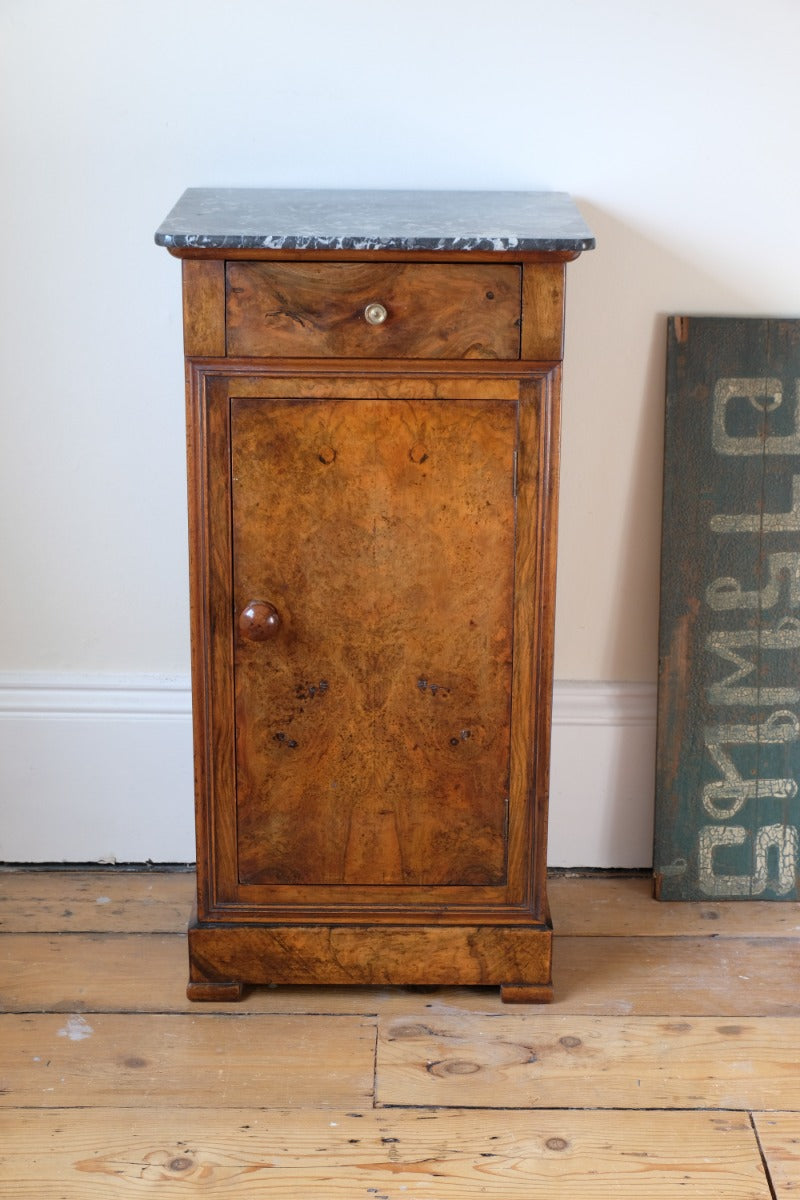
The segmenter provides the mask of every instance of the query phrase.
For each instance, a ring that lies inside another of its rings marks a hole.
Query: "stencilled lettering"
[[[710,526],[711,532],[726,533],[769,533],[800,532],[800,475],[794,473],[791,478],[791,508],[785,512],[769,513],[719,514],[711,517]]]
[[[771,823],[756,830],[753,845],[753,874],[738,875],[715,873],[715,850],[724,847],[745,845],[750,833],[745,827],[728,825],[706,826],[699,830],[699,887],[709,897],[752,897],[760,895],[770,886],[779,895],[786,895],[794,888],[798,850],[800,843],[797,827]],[[770,858],[777,869],[770,874]]]
[[[765,414],[775,411],[783,404],[783,394],[780,380],[771,378],[721,378],[715,386],[712,425],[712,441],[715,450],[724,455],[749,456],[800,454],[800,381],[796,381],[792,433],[785,435],[732,435],[727,432],[727,409],[731,399],[742,398],[749,400],[752,406]]]
[[[729,819],[737,814],[749,800],[759,798],[792,799],[799,789],[793,778],[745,779],[740,773],[731,756],[723,747],[765,744],[785,744],[797,740],[800,735],[800,721],[794,713],[786,710],[778,710],[770,715],[763,724],[727,724],[707,726],[704,731],[704,743],[711,759],[724,778],[704,785],[702,796],[703,806],[710,817],[719,820]]]
[[[797,800],[800,790],[800,588],[800,380],[756,375],[718,377],[710,396],[711,412],[704,406],[703,495],[717,497],[722,507],[750,510],[710,514],[703,542],[715,567],[705,577],[700,592],[707,606],[698,626],[701,641],[692,643],[703,656],[702,674],[694,677],[703,690],[703,773],[692,791],[695,860],[677,856],[659,868],[664,879],[686,875],[686,888],[718,899],[761,896],[786,897],[797,893],[800,832]],[[722,458],[707,462],[709,433],[713,451]],[[709,621],[722,628],[708,629]]]
[[[786,651],[800,647],[800,620],[793,617],[786,617],[779,621],[774,629],[727,631],[712,631],[706,639],[706,648],[738,668],[723,680],[709,686],[707,692],[709,703],[716,705],[743,705],[770,706],[793,704],[800,701],[800,689],[795,687],[757,686],[738,686],[756,670],[756,662],[737,652],[741,649]]]
[[[706,591],[706,601],[714,611],[728,611],[738,609],[769,609],[777,604],[781,594],[781,584],[784,579],[788,581],[787,596],[788,606],[792,608],[800,606],[800,553],[790,552],[776,552],[767,556],[768,580],[764,587],[750,591],[743,591],[741,584],[737,579],[729,577],[719,577],[710,583]]]

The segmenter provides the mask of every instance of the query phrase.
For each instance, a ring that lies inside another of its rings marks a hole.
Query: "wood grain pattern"
[[[194,815],[197,868],[196,877],[196,906],[201,912],[212,902],[213,874],[209,869],[213,826],[213,774],[209,755],[211,739],[211,704],[206,702],[206,692],[210,691],[212,670],[206,634],[208,615],[206,588],[210,569],[209,520],[206,510],[208,482],[207,459],[209,445],[205,380],[186,360],[186,425],[190,636],[193,752]]]
[[[540,1011],[530,1014],[523,1009],[487,1020],[472,1016],[428,1013],[422,1022],[405,1017],[380,1020],[377,1065],[377,1100],[382,1105],[430,1104],[487,1107],[497,1103],[509,1108],[560,1107],[800,1110],[800,1018],[781,1018],[779,1038],[771,1018],[755,1017],[733,1022],[713,1016],[682,1019],[563,1016]]]
[[[0,1190],[16,1197],[58,1196],[60,1200],[106,1200],[111,1197],[181,1197],[189,1193],[263,1200],[297,1200],[314,1195],[349,1200],[357,1196],[449,1200],[608,1200],[609,1194],[631,1200],[672,1200],[687,1195],[699,1200],[770,1200],[753,1130],[745,1116],[696,1113],[640,1113],[628,1115],[622,1125],[619,1113],[539,1111],[536,1115],[487,1111],[417,1112],[266,1112],[248,1109],[178,1111],[158,1108],[133,1115],[100,1109],[0,1114],[4,1150],[0,1162]]]
[[[286,401],[237,400],[232,405],[234,608],[240,611],[254,597],[278,606],[282,628],[268,646],[240,637],[235,642],[238,866],[241,883],[495,885],[505,881],[505,825],[508,800],[515,509],[512,483],[517,421],[516,405],[488,400],[482,402]]]
[[[451,250],[435,252],[435,263],[513,263],[525,263],[570,262],[579,257],[582,251],[506,250]],[[280,262],[296,261],[300,252],[296,249],[253,249],[178,247],[168,247],[168,252],[174,257],[184,260],[206,259],[211,260]],[[433,251],[425,250],[374,250],[369,252],[369,261],[393,263],[431,263]],[[303,262],[363,262],[366,256],[364,250],[321,250],[302,250]]]
[[[214,1014],[197,1015],[197,1008],[192,1015],[29,1014],[0,1016],[0,1108],[96,1106],[118,1108],[145,1108],[155,1094],[165,1103],[183,1108],[204,1107],[211,1088],[216,1108],[250,1105],[261,1107],[357,1107],[367,1102],[372,1093],[374,1022],[358,1017],[255,1016],[234,1019]]]
[[[643,1015],[800,1016],[796,984],[800,969],[796,940],[680,938],[555,938],[553,972],[557,992],[552,1011],[590,1015]],[[0,1007],[5,1011],[147,1011],[178,1012],[191,1010],[184,994],[186,951],[184,930],[178,935],[5,935],[2,941],[2,981],[0,985]],[[387,987],[313,986],[250,989],[241,1004],[252,1012],[339,1012],[355,1014],[422,1012],[430,1005],[466,1012],[496,1014],[504,1010],[499,996],[492,989],[440,987],[429,996]],[[142,970],[146,971],[148,986],[142,995]]]
[[[190,592],[192,600],[192,675],[195,769],[198,899],[198,910],[202,916],[218,901],[235,899],[236,863],[235,798],[235,736],[232,700],[233,652],[230,627],[234,616],[230,588],[231,552],[230,506],[231,476],[228,402],[224,378],[195,372],[190,375],[189,406],[196,460],[190,460]]]
[[[642,889],[645,879],[556,879],[553,890],[568,930],[556,943],[561,978],[554,1008],[543,1014],[504,1008],[495,989],[252,988],[238,1006],[197,1009],[184,998],[184,935],[126,933],[137,913],[152,918],[160,905],[177,926],[175,880],[191,895],[190,876],[0,872],[4,928],[63,926],[101,911],[105,934],[4,933],[1,1007],[18,1011],[0,1018],[0,1087],[14,1086],[0,1104],[0,1195],[75,1200],[200,1194],[282,1197],[380,1195],[445,1200],[467,1197],[607,1200],[608,1195],[673,1200],[685,1195],[732,1200],[786,1200],[797,1192],[798,1162],[796,936],[763,940],[751,926],[761,912],[766,926],[796,905],[656,905]],[[400,1082],[409,1108],[374,1107],[372,1014],[384,1028],[406,1027],[406,1050],[388,1059],[382,1046],[379,1087]],[[589,936],[574,936],[572,920],[595,905]],[[626,908],[652,936],[627,936]],[[749,1114],[719,1108],[746,1100],[764,1104]],[[653,1102],[685,1105],[688,1111],[653,1110]],[[513,1061],[523,1044],[537,1062]],[[777,1016],[781,1002],[795,1006],[792,1017]],[[631,1107],[592,1109],[622,1099]],[[458,1069],[435,1074],[455,1058]]]
[[[225,277],[224,263],[217,261],[185,260],[182,265],[183,295],[184,352],[186,356],[202,356],[213,357],[225,354],[225,315],[224,311]]]
[[[98,932],[169,933],[184,930],[190,913],[195,891],[195,871],[129,871],[94,870],[34,871],[0,869],[0,932]]]
[[[800,1017],[797,981],[800,976],[800,941],[762,938],[688,938],[674,939],[571,937],[557,940],[554,955],[554,981],[569,1011],[616,1013],[744,1016],[750,1014]]]
[[[407,358],[414,359],[461,358],[518,359],[521,273],[518,266],[424,264],[229,262],[227,266],[227,351],[230,356]],[[389,312],[384,324],[372,326],[363,318],[366,305],[378,301]]]
[[[194,872],[90,870],[71,869],[52,872],[0,869],[0,930],[6,933],[51,932],[184,933],[195,895]],[[800,939],[800,902],[769,905],[756,901],[729,904],[709,900],[690,907],[678,902],[655,902],[650,879],[644,876],[556,874],[549,877],[548,888],[558,940],[574,937],[591,937],[632,939],[685,938],[726,946],[728,938],[767,939]],[[605,946],[604,953],[613,954],[613,947]],[[659,951],[671,955],[669,947]]]
[[[539,466],[542,431],[547,428],[550,393],[546,384],[529,395],[524,384],[519,409],[519,431],[516,467],[517,516],[515,557],[513,686],[511,744],[511,774],[514,789],[508,824],[508,858],[509,878],[518,901],[527,904],[538,919],[547,919],[546,903],[535,887],[545,884],[537,875],[546,855],[546,843],[538,840],[541,831],[534,808],[538,762],[535,733],[537,691],[541,667],[539,634],[541,570],[543,545],[542,526],[545,503]],[[523,981],[508,979],[509,984]]]
[[[551,942],[545,868],[553,612],[557,473],[560,326],[565,255],[387,260],[253,254],[233,255],[225,267],[225,346],[212,361],[188,363],[191,559],[199,918],[190,925],[191,995],[217,1003],[242,983],[500,983],[507,1001],[551,997]],[[207,255],[209,286],[187,283],[186,304],[219,305],[219,255]],[[526,352],[545,363],[520,363],[523,271],[528,272]]]
[[[265,904],[273,905],[273,919],[292,920],[292,912],[285,906],[305,903],[304,919],[359,920],[358,914],[347,908],[352,903],[371,903],[376,921],[382,918],[377,906],[389,899],[387,893],[369,895],[367,885],[347,885],[348,895],[335,914],[329,906],[325,913],[312,889],[301,885],[279,885],[287,891],[282,912],[278,910],[279,897],[239,881],[234,845],[237,834],[233,808],[228,798],[232,795],[230,748],[234,745],[232,725],[225,708],[230,685],[230,642],[225,636],[211,637],[215,629],[223,635],[232,605],[228,568],[230,553],[229,509],[226,502],[226,483],[230,470],[230,457],[225,429],[227,396],[233,392],[257,397],[259,388],[269,389],[274,381],[271,374],[263,371],[253,378],[233,370],[230,379],[222,363],[192,371],[193,412],[198,429],[205,430],[206,458],[197,472],[209,501],[198,500],[198,512],[206,503],[210,513],[205,524],[200,521],[205,543],[198,556],[211,580],[197,582],[196,589],[208,610],[203,619],[204,635],[194,639],[199,646],[215,640],[201,669],[207,673],[211,710],[217,709],[215,741],[214,754],[208,742],[200,758],[214,763],[216,799],[210,801],[209,817],[201,817],[201,832],[207,836],[214,829],[216,878],[211,892],[203,885],[201,872],[200,896],[216,895],[217,900],[239,901],[239,907],[212,912],[206,898],[200,916],[244,922],[255,919],[257,912],[266,915]],[[425,905],[441,919],[458,921],[453,905],[469,904],[474,911],[466,917],[469,925],[478,914],[474,906],[484,904],[481,919],[500,921],[524,919],[522,910],[503,909],[487,887],[473,884],[450,888],[448,913],[441,912],[442,897],[420,889],[417,897],[405,883],[406,913],[410,912],[409,904]],[[371,364],[362,381],[354,377],[347,382],[366,398],[374,386],[382,398],[394,397],[397,386],[407,387],[409,382],[395,373],[378,374]],[[520,493],[532,489],[526,511],[534,520],[539,486],[546,486],[547,475],[536,466],[526,467],[524,449],[520,457],[521,476]],[[308,371],[318,400],[335,398],[340,381],[336,367],[323,370],[318,362]],[[420,379],[421,390],[451,385],[454,378],[466,383],[470,376],[463,364],[452,364],[436,370],[429,369],[424,380]],[[542,380],[549,377],[539,371],[528,382],[530,410],[538,408]],[[382,920],[397,923],[397,912],[387,909]],[[526,705],[517,705],[524,737]],[[529,799],[517,786],[518,802],[527,806]],[[518,585],[525,592],[525,577],[518,572]],[[278,383],[285,385],[287,377],[277,370]],[[465,402],[464,415],[470,414],[472,402]],[[512,482],[509,471],[505,486],[510,492]],[[426,920],[422,909],[416,919]],[[530,451],[539,456],[538,444]],[[421,466],[409,460],[411,469]],[[510,381],[516,390],[520,381]],[[494,402],[500,410],[504,402]],[[484,392],[490,387],[484,379]],[[438,412],[438,403],[430,411]],[[493,916],[488,905],[495,907]]]
[[[546,361],[560,361],[563,354],[565,264],[557,262],[526,264],[523,269],[522,301],[523,313],[522,322],[521,355],[523,359]]]
[[[547,832],[548,826],[556,596],[558,521],[558,499],[560,480],[561,368],[557,366],[545,376],[542,401],[538,407],[540,432],[537,445],[537,483],[539,491],[540,525],[537,572],[531,587],[531,595],[535,605],[534,627],[536,648],[534,661],[537,665],[533,699],[532,755],[535,766],[532,812],[533,847],[531,857],[532,908],[537,915],[549,917],[549,903],[547,895]],[[526,385],[526,399],[534,391],[534,383],[530,379]]]
[[[369,925],[210,925],[190,925],[189,935],[192,982],[237,981],[265,984],[442,985],[532,984],[549,991],[551,983],[551,929],[533,926],[501,926],[377,924],[372,917]]]
[[[567,877],[555,875],[549,878],[548,889],[554,916],[554,925],[562,936],[682,937],[687,936],[794,938],[800,937],[800,902],[767,905],[759,901],[741,901],[733,905],[709,899],[688,907],[680,902],[656,902],[652,896],[651,878],[587,877]]]
[[[793,1200],[800,1192],[800,1113],[754,1113],[754,1124],[770,1175],[773,1191],[774,1200]]]
[[[522,372],[519,366],[496,362],[481,363],[479,368],[471,361],[412,362],[397,360],[382,362],[358,360],[261,360],[225,360],[217,364],[198,364],[196,370],[204,375],[226,374],[230,398],[343,399],[376,399],[406,401],[433,400],[482,400],[488,397],[497,400],[519,400],[522,384],[529,379],[541,380],[550,373],[533,365]]]

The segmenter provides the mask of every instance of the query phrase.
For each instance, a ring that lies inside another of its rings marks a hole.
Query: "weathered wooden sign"
[[[669,320],[661,610],[655,857],[655,894],[665,900],[760,898],[796,900],[800,835],[800,374],[800,320],[675,317]]]

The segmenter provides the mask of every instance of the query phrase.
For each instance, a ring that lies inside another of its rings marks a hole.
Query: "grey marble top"
[[[156,243],[167,247],[213,249],[283,249],[473,251],[580,251],[594,248],[594,238],[568,195],[556,192],[285,190],[253,188],[190,188],[184,193],[155,234]]]

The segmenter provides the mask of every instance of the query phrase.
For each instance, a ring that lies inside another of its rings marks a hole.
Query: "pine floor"
[[[643,878],[555,877],[549,887],[556,930],[555,1003],[548,1007],[504,1007],[492,989],[253,989],[239,1005],[191,1005],[185,998],[185,929],[194,881],[187,874],[103,872],[0,871],[0,1197],[58,1200],[212,1196],[244,1200],[515,1200],[660,1200],[690,1197],[757,1200],[800,1196],[800,904],[656,904]]]

